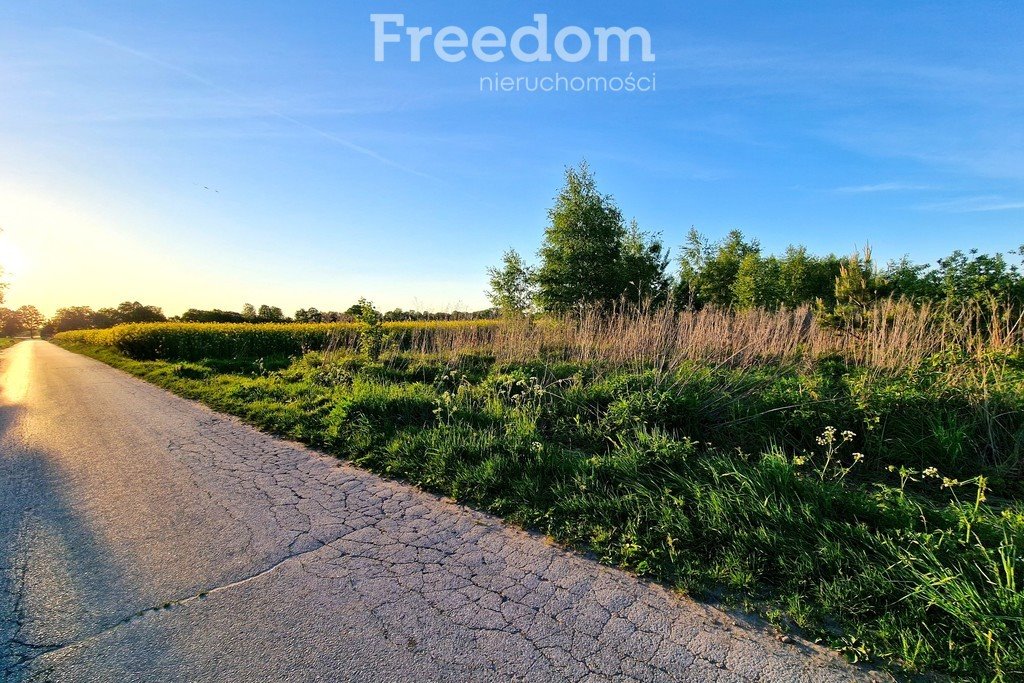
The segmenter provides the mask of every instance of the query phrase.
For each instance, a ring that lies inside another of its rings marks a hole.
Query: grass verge
[[[64,340],[60,344],[275,433],[314,445],[383,475],[399,478],[550,535],[564,544],[595,553],[602,562],[646,575],[696,595],[758,612],[780,626],[827,643],[855,661],[869,659],[902,673],[933,672],[965,680],[1008,681],[1024,677],[1024,601],[1017,580],[1024,570],[1024,518],[1020,482],[1024,428],[1024,365],[1020,357],[962,358],[939,355],[912,371],[883,373],[824,359],[809,368],[767,365],[737,369],[691,361],[669,371],[615,368],[597,363],[505,363],[474,354],[448,358],[399,353],[374,363],[346,352],[277,359],[182,362],[131,360],[113,349]]]

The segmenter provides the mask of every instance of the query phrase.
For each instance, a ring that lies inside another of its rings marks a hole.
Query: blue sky
[[[11,282],[7,305],[34,303],[47,313],[68,304],[111,305],[128,298],[163,306],[172,315],[189,306],[237,309],[245,302],[337,310],[366,295],[385,308],[473,309],[485,306],[486,269],[508,246],[533,254],[564,167],[585,157],[626,214],[676,246],[692,224],[714,238],[738,227],[773,252],[799,242],[818,252],[846,252],[869,241],[878,257],[931,261],[957,247],[1007,251],[1024,243],[1024,7],[1018,3],[734,3],[553,2],[524,9],[497,2],[260,2],[42,2],[0,6],[0,258]],[[644,27],[651,33],[656,61],[553,63],[442,62],[426,44],[423,61],[412,64],[402,46],[387,46],[384,63],[373,60],[372,12],[404,13],[407,25],[475,29],[492,24],[510,32],[547,12],[552,33],[565,25]],[[657,75],[657,90],[645,93],[480,93],[479,78],[502,75]]]

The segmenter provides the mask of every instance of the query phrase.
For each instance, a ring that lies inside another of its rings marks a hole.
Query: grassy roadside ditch
[[[812,364],[767,364],[738,368],[689,360],[670,370],[616,367],[598,362],[500,361],[479,352],[446,357],[393,352],[374,362],[351,351],[258,359],[134,360],[111,347],[58,338],[57,343],[275,433],[311,444],[377,473],[402,479],[544,533],[570,546],[593,552],[605,563],[646,575],[701,597],[736,605],[840,650],[852,660],[870,660],[906,674],[933,672],[964,680],[1009,681],[1024,677],[1024,508],[1020,475],[1024,458],[1024,359],[994,353],[983,359],[938,354],[911,370],[883,372],[824,358]]]

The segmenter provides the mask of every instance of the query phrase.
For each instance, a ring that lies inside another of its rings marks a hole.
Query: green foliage
[[[246,321],[245,317],[240,313],[232,311],[224,311],[219,309],[205,310],[190,308],[179,317],[182,322],[206,323],[241,323]]]
[[[763,258],[758,253],[748,253],[740,262],[732,290],[736,306],[742,309],[757,308],[776,309],[785,303],[785,285],[782,275],[782,267],[778,259],[774,257]]]
[[[632,220],[621,243],[619,269],[621,273],[621,279],[626,282],[626,288],[622,296],[635,306],[660,305],[666,302],[671,289],[667,270],[670,256],[659,236],[641,231],[637,222]]]
[[[489,299],[494,306],[502,311],[503,315],[510,317],[523,316],[531,311],[536,293],[534,285],[535,272],[515,250],[508,250],[503,255],[501,268],[488,268],[490,289],[487,294]]]
[[[584,162],[578,166],[565,169],[565,182],[548,214],[549,221],[539,253],[541,263],[536,268],[529,266],[517,252],[511,250],[504,253],[502,267],[488,269],[491,302],[506,315],[520,316],[536,307],[546,312],[560,314],[592,308],[608,308],[623,301],[636,306],[662,305],[667,300],[671,291],[670,279],[667,274],[669,255],[659,235],[642,231],[635,220],[626,226],[621,212],[610,195],[600,193],[588,165]]]
[[[730,231],[724,240],[718,243],[709,243],[695,230],[690,231],[687,245],[683,248],[680,263],[680,273],[682,285],[688,293],[694,306],[713,305],[727,308],[737,302],[734,287],[742,263],[748,256],[760,254],[760,247],[756,241],[747,242],[739,230]]]
[[[541,263],[536,272],[536,281],[538,286],[537,301],[544,310],[559,312],[577,310],[595,304],[611,304],[627,289],[619,265],[623,242],[626,232],[621,213],[611,196],[598,192],[593,174],[585,162],[577,168],[566,168],[565,184],[555,199],[555,204],[548,212],[549,222],[540,251]]]
[[[45,319],[41,313],[34,306],[26,305],[14,310],[6,308],[0,308],[0,336],[17,336],[25,334],[32,336],[43,326]]]
[[[358,303],[359,310],[358,319],[361,325],[358,343],[360,351],[370,360],[376,362],[380,357],[389,340],[389,337],[382,323],[382,316],[368,299],[361,298]]]

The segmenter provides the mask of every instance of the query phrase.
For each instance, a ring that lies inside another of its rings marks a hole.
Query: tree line
[[[314,307],[299,309],[290,317],[285,315],[280,307],[268,305],[255,306],[246,302],[239,311],[190,308],[179,316],[166,316],[160,307],[142,304],[137,301],[126,301],[116,307],[93,309],[88,306],[71,306],[58,309],[54,316],[47,320],[32,307],[22,307],[32,309],[37,315],[34,326],[25,329],[38,330],[44,336],[51,336],[59,332],[84,329],[108,328],[119,324],[174,321],[204,323],[276,323],[297,322],[314,323],[351,322],[360,320],[369,304],[363,300],[342,311],[321,311]],[[383,321],[468,320],[497,317],[498,310],[439,312],[396,309],[379,315]],[[0,309],[0,328],[4,323],[4,309]]]
[[[878,298],[903,297],[919,300],[983,300],[993,296],[1019,304],[1024,303],[1024,277],[1013,257],[1024,257],[1024,246],[1005,255],[957,251],[933,264],[917,264],[905,257],[882,266],[874,261],[869,246],[848,256],[810,254],[804,246],[790,246],[783,254],[766,254],[757,241],[734,229],[721,240],[712,241],[692,227],[673,262],[660,234],[641,230],[635,220],[627,222],[612,196],[600,192],[586,162],[566,169],[564,183],[551,207],[537,264],[530,264],[515,250],[506,251],[499,266],[488,269],[490,301],[506,315],[519,316],[537,312],[564,313],[596,306],[637,305],[697,309],[707,306],[738,308],[792,308],[810,303],[826,315],[849,319]]]

